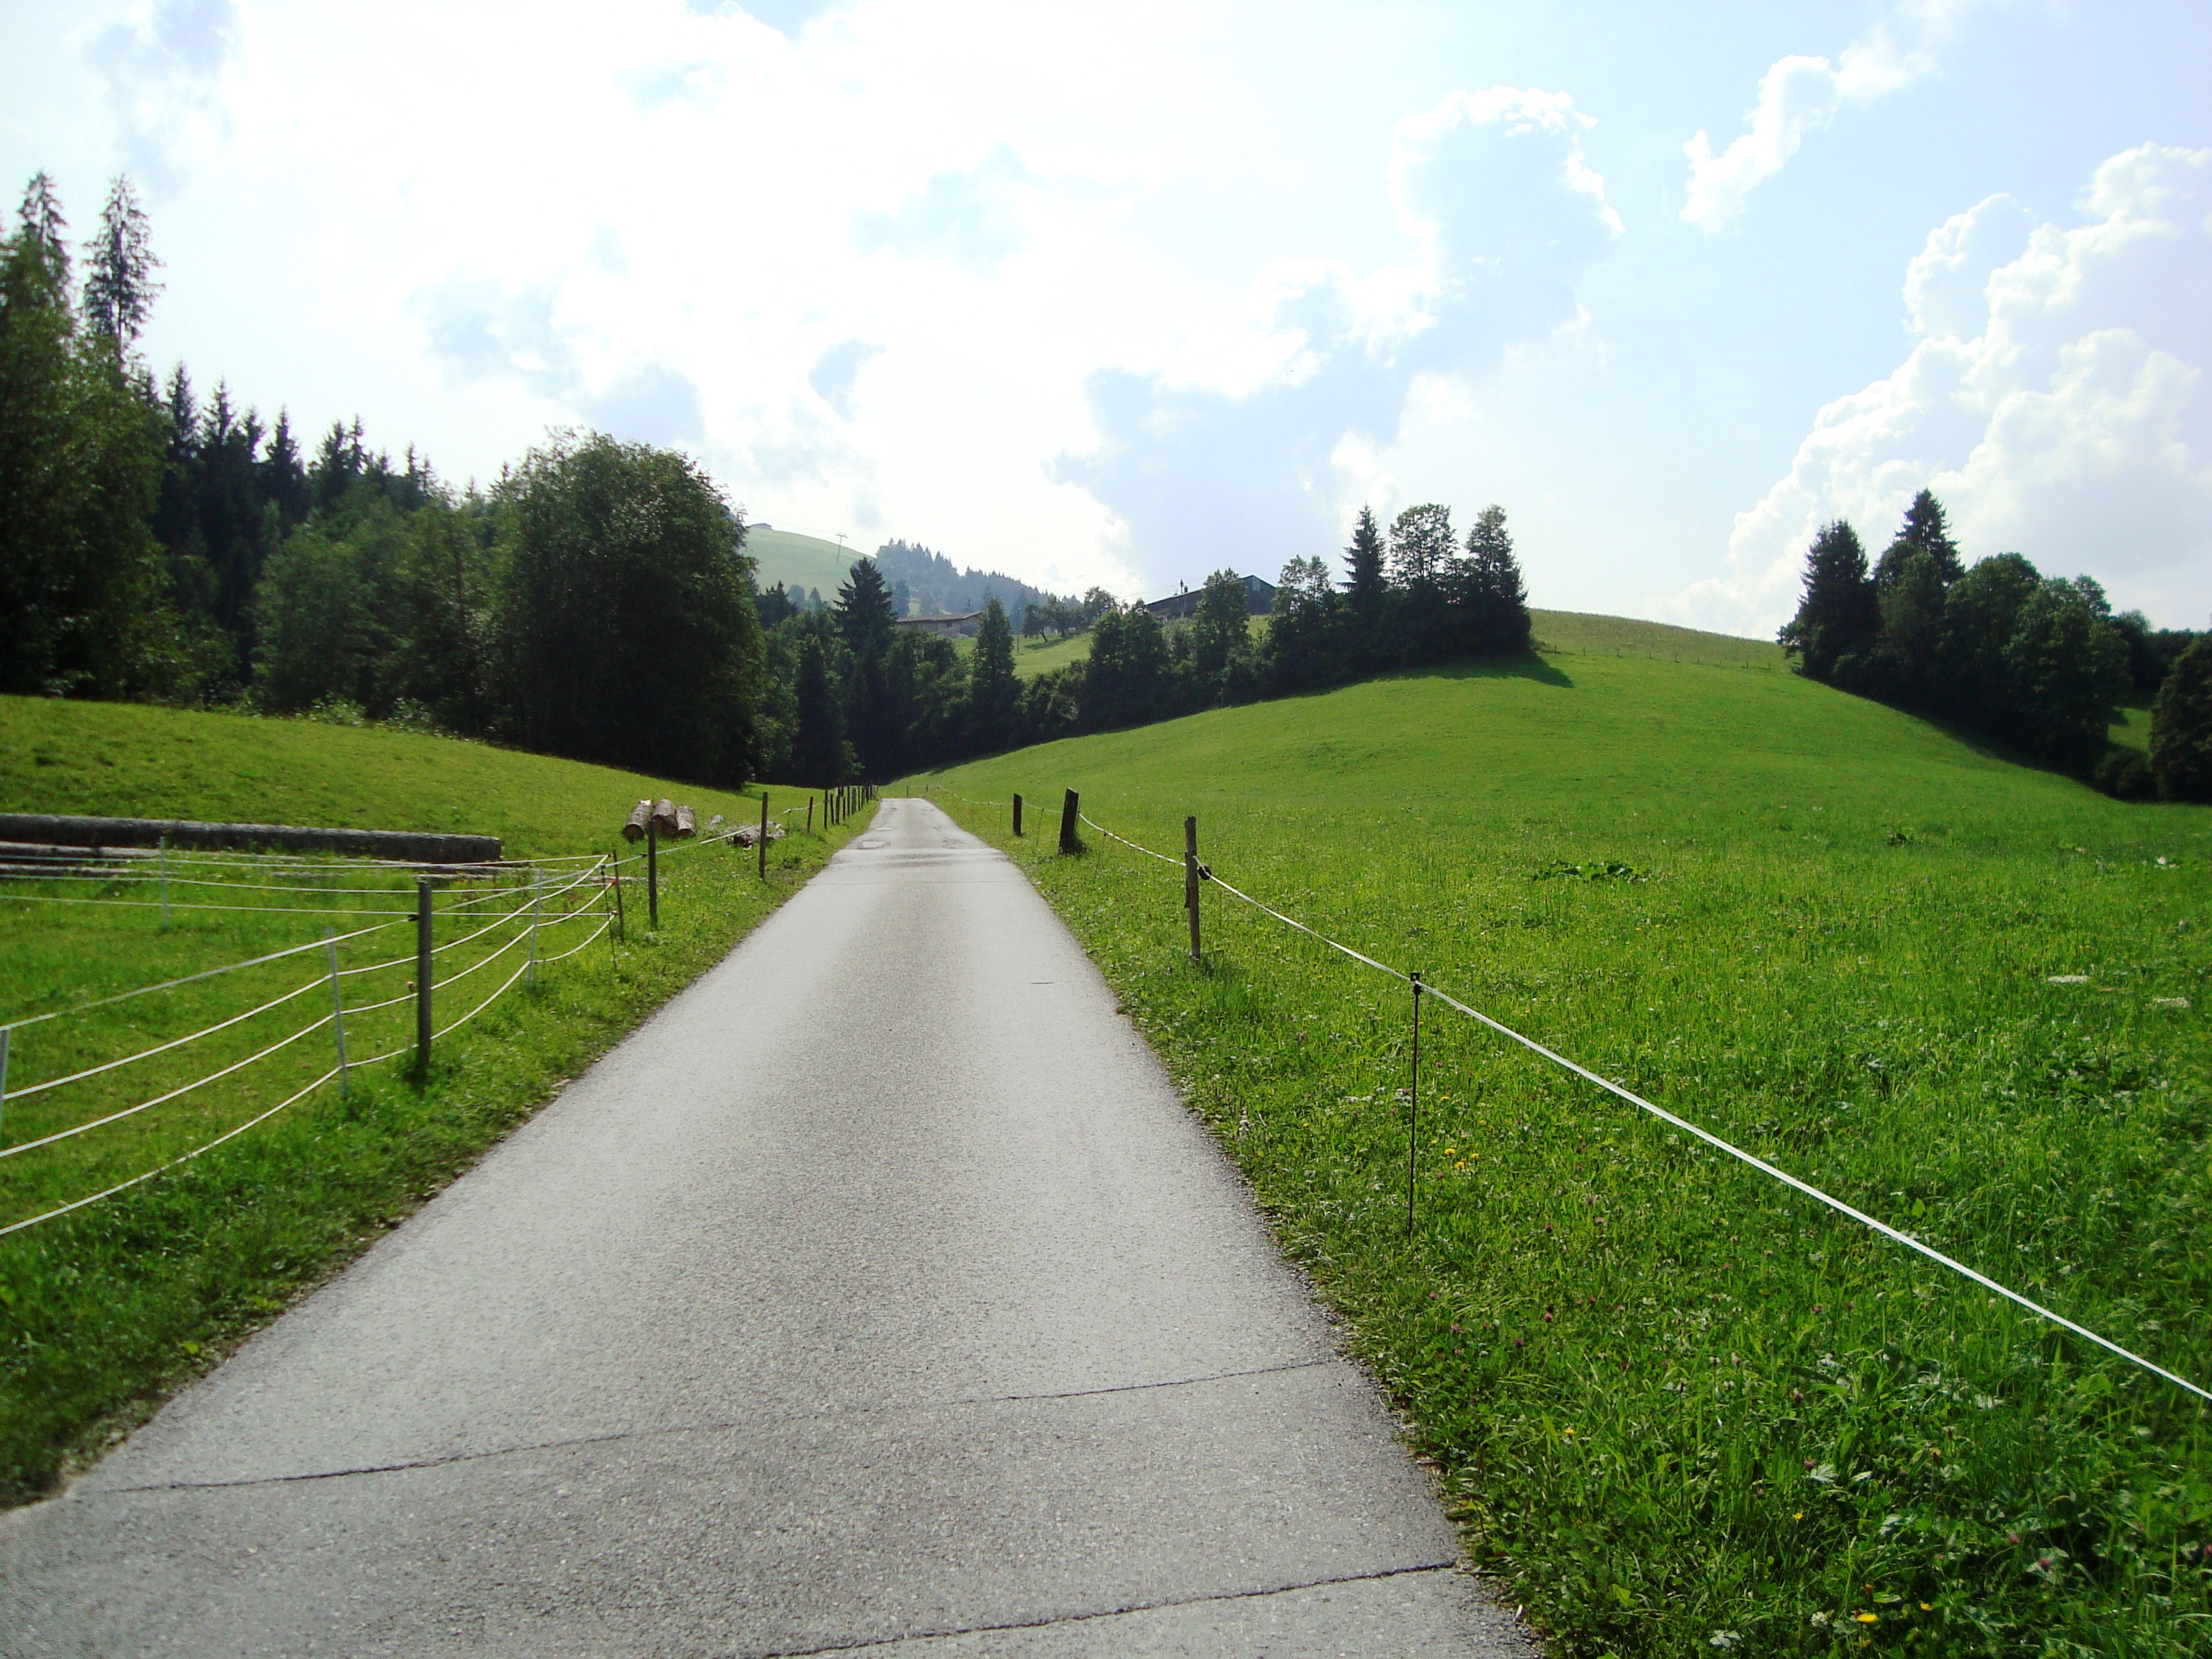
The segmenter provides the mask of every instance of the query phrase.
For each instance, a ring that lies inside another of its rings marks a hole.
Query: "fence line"
[[[1943,1267],[2038,1316],[2209,1402],[2212,1392],[1993,1279],[1990,1277],[1605,1078],[1473,1007],[1424,980],[1419,982],[1420,991],[1559,1066],[1845,1217]],[[1402,982],[1414,983],[1411,975],[1369,957],[1260,902],[1201,866],[1201,876],[1242,902],[1354,960]],[[1182,860],[1158,853],[1103,828],[1086,817],[1082,820],[1103,835],[1161,861],[1181,865]]]

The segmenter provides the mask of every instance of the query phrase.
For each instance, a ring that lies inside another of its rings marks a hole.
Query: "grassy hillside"
[[[179,859],[170,862],[166,925],[159,879],[0,881],[0,1022],[66,1011],[12,1032],[0,1129],[0,1227],[30,1219],[183,1157],[276,1107],[277,1114],[167,1176],[0,1239],[0,1504],[36,1496],[75,1458],[88,1456],[414,1207],[746,933],[860,824],[810,836],[798,817],[759,880],[754,856],[695,842],[663,853],[659,929],[651,929],[640,871],[630,866],[625,932],[584,944],[616,896],[580,866],[554,870],[534,944],[526,871],[439,892],[434,1023],[458,1028],[437,1041],[428,1075],[412,1073],[412,877],[355,860]],[[8,809],[497,833],[511,858],[605,852],[637,798],[660,795],[750,820],[760,801],[590,766],[410,734],[118,706],[0,698],[0,801]],[[351,1073],[344,1096],[331,1084],[283,1106],[333,1066],[333,1033],[301,1029],[331,1012],[323,953],[291,957],[96,1009],[94,1000],[320,939],[376,928],[339,945]],[[199,1031],[267,1003],[266,1010],[178,1048],[47,1091],[40,1085]],[[29,1145],[205,1080],[205,1085],[50,1146]],[[536,950],[540,967],[487,1003]],[[519,920],[478,933],[503,908]],[[773,790],[778,808],[806,796]]]
[[[1441,1468],[1469,1539],[1571,1655],[2203,1653],[2212,1595],[2212,1436],[2191,1397],[2038,1321],[1431,1003],[1424,1019],[1413,1230],[1407,1235],[1409,992],[1207,888],[1206,970],[1186,958],[1179,872],[1086,831],[1087,855],[1059,859],[1048,835],[1011,842],[1000,803],[1018,789],[1047,811],[1073,786],[1091,817],[1155,849],[1179,850],[1186,812],[1222,877],[1353,946],[1431,981],[1587,1066],[2202,1383],[2212,1383],[2212,811],[2124,805],[1759,662],[1755,644],[1550,615],[1538,627],[1555,651],[1520,665],[1430,672],[1017,753],[928,779],[951,811],[1025,860],[1250,1179],[1285,1244],[1310,1267]]]
[[[781,581],[788,589],[818,590],[825,601],[834,603],[838,586],[848,579],[852,563],[868,550],[842,548],[835,541],[782,530],[754,528],[748,530],[744,550],[759,562],[756,575],[757,586],[764,591]]]

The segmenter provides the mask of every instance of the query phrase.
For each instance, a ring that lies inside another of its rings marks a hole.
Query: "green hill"
[[[848,579],[852,563],[867,550],[841,548],[837,542],[777,529],[749,528],[744,550],[759,562],[755,581],[763,592],[780,583],[801,591],[818,590],[825,602],[834,603],[838,586]]]
[[[1639,623],[1543,613],[1539,659],[1429,671],[1018,752],[916,781],[1026,864],[1245,1172],[1284,1243],[1314,1274],[1440,1469],[1476,1557],[1515,1579],[1513,1595],[1573,1653],[1907,1651],[2193,1653],[2211,1607],[2203,1547],[2212,1535],[2212,1434],[2191,1395],[2048,1325],[1430,1000],[1421,1025],[1419,1132],[1408,1123],[1409,991],[1207,886],[1205,971],[1188,962],[1180,872],[1085,829],[1085,856],[1056,857],[1050,828],[1065,787],[1101,825],[1172,857],[1195,814],[1203,855],[1224,882],[1401,969],[2197,1382],[2212,1387],[2212,810],[2123,805],[1918,720],[1780,672],[1772,647]],[[1018,790],[1032,803],[1031,835],[1012,842],[1002,805]]]

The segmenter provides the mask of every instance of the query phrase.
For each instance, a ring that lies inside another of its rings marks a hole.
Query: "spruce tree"
[[[1525,588],[1503,507],[1493,503],[1480,514],[1466,542],[1467,556],[1458,574],[1461,592],[1455,596],[1463,613],[1463,637],[1476,651],[1504,654],[1527,648],[1530,635]]]
[[[70,259],[63,234],[67,224],[50,176],[41,169],[30,180],[18,213],[21,227],[29,236],[33,246],[42,251],[53,274],[56,290],[66,304],[70,279]]]
[[[839,628],[848,648],[862,662],[879,658],[889,646],[896,614],[881,572],[872,559],[863,558],[853,563],[848,580],[839,587],[836,610]]]
[[[127,175],[118,173],[112,181],[98,234],[88,252],[82,301],[85,319],[97,334],[107,340],[119,362],[143,331],[161,286],[152,273],[162,262],[152,252],[147,219]]]
[[[1370,507],[1363,503],[1356,520],[1351,542],[1346,550],[1346,592],[1354,609],[1369,615],[1379,609],[1386,586],[1383,560],[1384,548],[1382,534]]]
[[[1876,636],[1880,618],[1874,586],[1869,576],[1864,549],[1854,528],[1840,519],[1821,528],[1808,550],[1798,613],[1777,635],[1785,650],[1797,657],[1800,673],[1822,682],[1832,680],[1838,661],[1869,648]]]
[[[1916,550],[1928,555],[1936,578],[1946,589],[1963,574],[1964,566],[1955,543],[1948,532],[1945,509],[1932,492],[1923,488],[1916,495],[1896,535],[1875,567],[1875,578],[1877,592],[1886,593],[1899,577],[1905,560]]]

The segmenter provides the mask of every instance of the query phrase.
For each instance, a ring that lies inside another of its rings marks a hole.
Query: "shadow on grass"
[[[1526,679],[1561,689],[1571,689],[1576,682],[1555,663],[1532,649],[1507,658],[1474,658],[1407,667],[1370,677],[1381,679]]]

